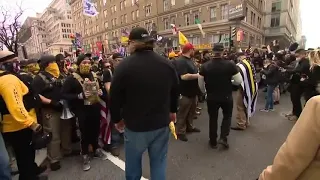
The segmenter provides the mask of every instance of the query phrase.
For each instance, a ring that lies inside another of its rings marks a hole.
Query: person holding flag
[[[245,130],[250,124],[249,120],[253,115],[255,111],[258,94],[258,86],[256,78],[256,72],[254,66],[247,58],[244,53],[239,53],[239,62],[237,65],[240,71],[243,81],[237,93],[237,100],[236,98],[237,104],[237,115],[236,113],[237,126],[233,127],[231,127],[231,129],[236,130]]]

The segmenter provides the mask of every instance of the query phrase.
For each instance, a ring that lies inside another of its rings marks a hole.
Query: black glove
[[[54,100],[51,100],[50,105],[51,105],[55,108],[62,108],[62,104],[58,101]]]

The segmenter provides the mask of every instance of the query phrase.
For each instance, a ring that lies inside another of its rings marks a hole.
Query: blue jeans
[[[142,176],[142,156],[145,151],[148,150],[149,160],[150,164],[151,178],[153,180],[166,180],[167,155],[169,138],[170,131],[168,126],[163,128],[152,131],[146,132],[133,132],[126,128],[124,134],[125,148],[126,166],[125,168],[126,180],[140,180]]]
[[[267,85],[266,100],[265,109],[268,110],[273,109],[274,101],[273,97],[273,93],[275,89],[276,85]]]
[[[2,135],[0,132],[0,179],[3,180],[11,180],[11,171],[9,162],[9,158],[5,145],[4,141],[2,137]]]

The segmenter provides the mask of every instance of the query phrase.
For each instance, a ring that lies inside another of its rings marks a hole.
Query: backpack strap
[[[77,73],[73,72],[75,73],[72,73],[73,77],[81,84],[81,87],[83,85],[83,81],[84,81],[82,77]]]
[[[83,78],[77,73],[72,73],[73,77],[82,85],[80,86],[83,86],[83,82],[84,82]],[[92,75],[93,77],[95,82],[96,82],[98,89],[100,88],[97,74],[93,72],[92,71]]]
[[[50,84],[51,82],[49,80],[44,74],[40,73],[38,74],[41,78],[46,84]]]

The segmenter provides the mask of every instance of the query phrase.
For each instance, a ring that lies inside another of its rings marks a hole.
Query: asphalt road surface
[[[259,108],[263,108],[264,102],[264,95],[260,93],[257,107],[257,111],[255,115],[251,120],[251,126],[245,131],[231,131],[229,138],[230,149],[226,151],[213,150],[208,147],[208,117],[205,104],[201,104],[202,110],[202,114],[194,122],[195,126],[201,129],[201,133],[188,135],[189,141],[187,142],[177,141],[172,137],[170,141],[168,156],[167,179],[170,180],[255,180],[264,168],[272,162],[275,154],[285,139],[294,124],[283,117],[282,114],[288,112],[291,107],[289,100],[288,95],[282,96],[280,104],[275,107],[277,111],[267,113],[259,112]],[[67,158],[62,161],[62,169],[55,172],[49,172],[49,180],[124,180],[125,178],[123,170],[110,161],[93,160],[91,170],[87,172],[82,172],[80,156],[79,157]],[[147,153],[145,153],[143,160],[143,177],[149,179],[150,177]],[[120,157],[124,162],[124,154],[122,150]],[[233,117],[233,125],[235,121]],[[118,161],[114,161],[119,165]]]

